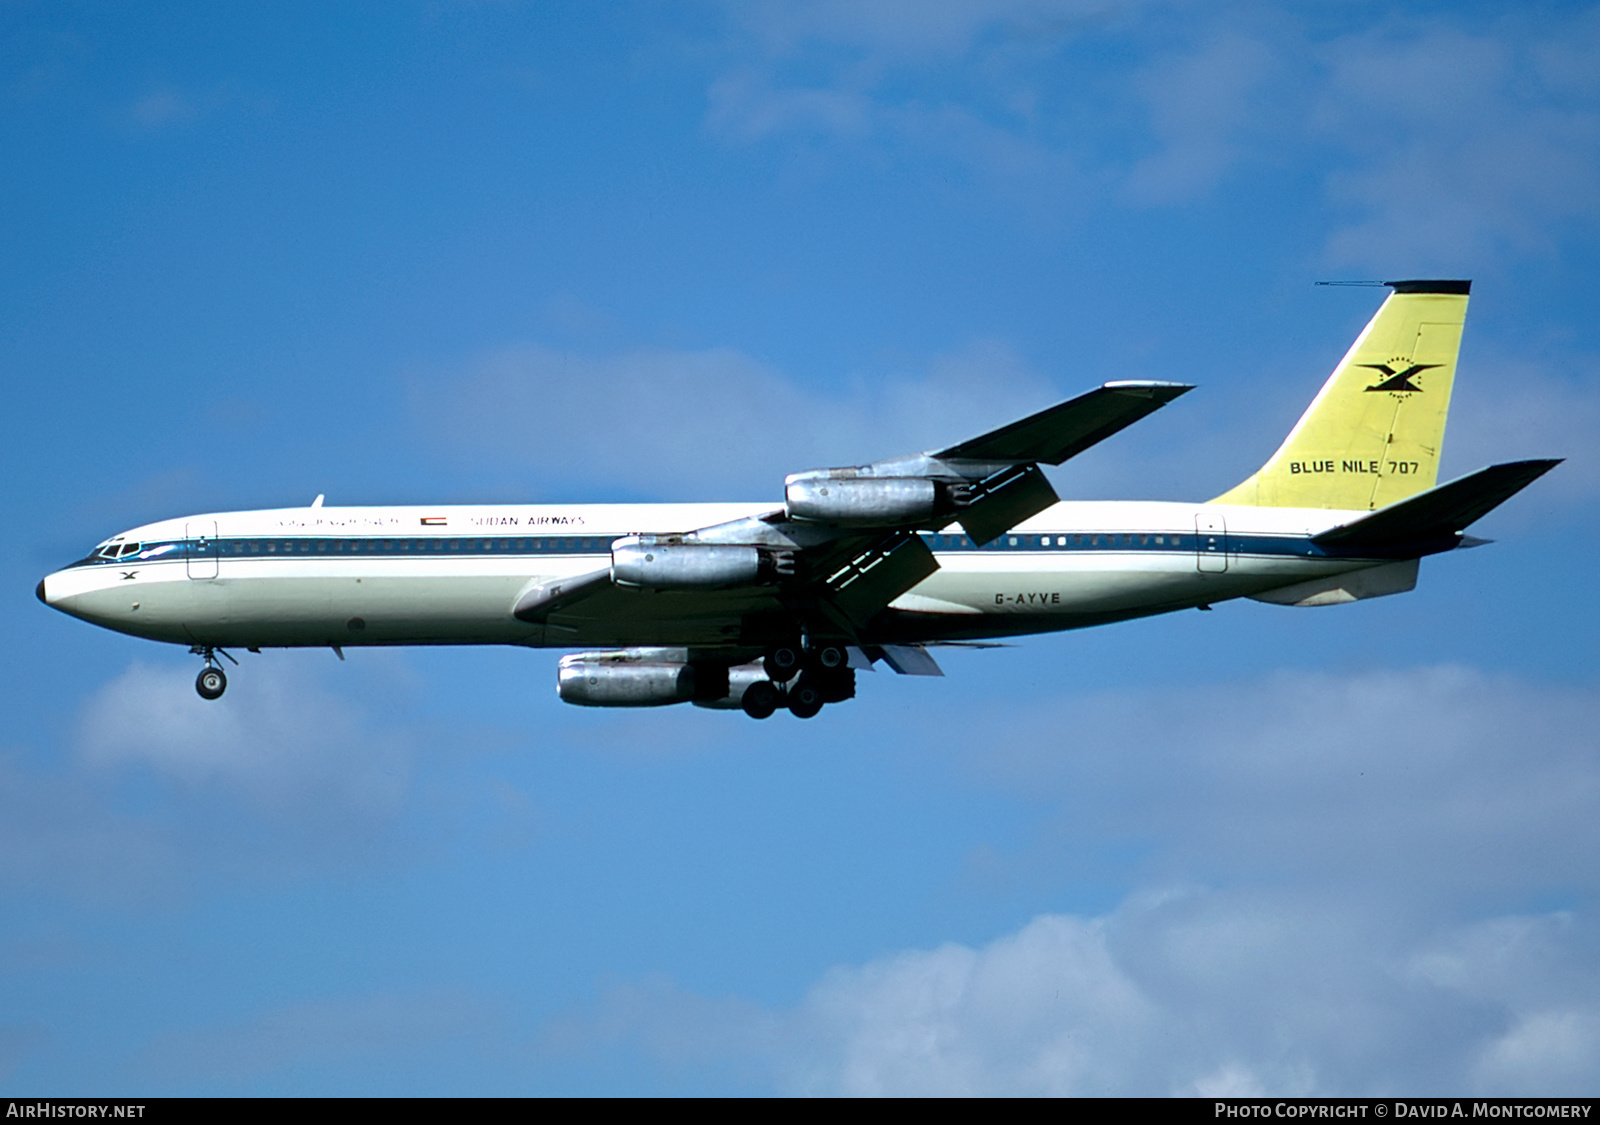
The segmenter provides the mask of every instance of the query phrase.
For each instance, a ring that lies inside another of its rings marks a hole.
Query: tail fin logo
[[[1361,364],[1355,365],[1376,370],[1387,377],[1373,385],[1364,389],[1369,392],[1379,392],[1420,393],[1424,389],[1411,382],[1413,377],[1426,370],[1443,366],[1442,364],[1411,364],[1403,370],[1397,370],[1398,365],[1408,363],[1408,359],[1397,357],[1388,364]]]

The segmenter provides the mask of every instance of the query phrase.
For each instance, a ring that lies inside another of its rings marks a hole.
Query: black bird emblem
[[[1422,389],[1411,382],[1411,378],[1422,371],[1442,366],[1441,364],[1413,364],[1400,372],[1388,364],[1369,364],[1356,365],[1376,370],[1387,377],[1378,383],[1364,389],[1368,391],[1421,392]]]

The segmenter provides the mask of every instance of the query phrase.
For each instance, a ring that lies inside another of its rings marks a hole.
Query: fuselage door
[[[1228,566],[1228,546],[1225,519],[1220,512],[1204,511],[1197,513],[1195,519],[1197,538],[1197,569],[1203,573],[1221,573],[1226,571]]]
[[[189,521],[185,527],[187,572],[190,579],[214,579],[219,575],[219,554],[217,540],[217,526],[214,520]]]

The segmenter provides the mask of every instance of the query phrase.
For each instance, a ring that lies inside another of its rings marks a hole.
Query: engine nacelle
[[[625,650],[611,653],[573,653],[560,659],[558,674],[558,695],[565,702],[581,706],[604,707],[637,707],[660,706],[686,702],[694,698],[695,668],[686,663],[655,659],[649,651]]]
[[[621,586],[661,590],[722,589],[755,583],[764,576],[762,553],[757,547],[701,544],[664,544],[625,539],[614,544],[612,554],[612,581]]]
[[[693,701],[696,707],[725,710],[736,710],[741,707],[745,691],[755,683],[770,679],[760,660],[751,663],[729,667],[702,667],[696,683],[696,697]],[[721,682],[724,674],[727,678],[726,683]]]
[[[824,477],[797,476],[787,479],[785,496],[788,514],[792,518],[848,527],[869,527],[907,525],[925,522],[952,509],[954,505],[942,495],[938,482],[927,478],[877,478],[831,479]]]

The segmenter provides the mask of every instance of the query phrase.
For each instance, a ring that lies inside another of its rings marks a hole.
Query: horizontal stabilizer
[[[1097,389],[990,432],[933,454],[938,459],[960,459],[984,462],[1038,462],[1057,465],[1137,421],[1193,388],[1189,385],[1154,381],[1124,381],[1107,383]]]
[[[1390,505],[1360,519],[1312,537],[1317,545],[1350,548],[1378,548],[1439,539],[1457,534],[1560,463],[1560,458],[1507,463],[1487,468]]]

